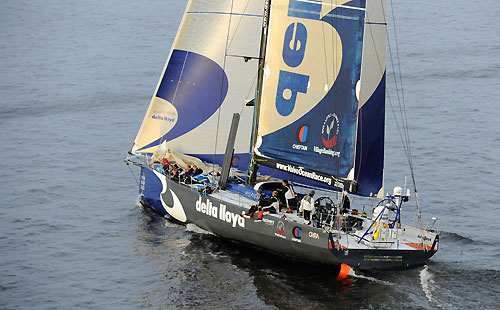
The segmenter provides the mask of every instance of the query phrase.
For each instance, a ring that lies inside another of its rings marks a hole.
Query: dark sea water
[[[500,14],[498,1],[395,1],[394,10],[403,79],[403,85],[418,189],[425,222],[433,216],[440,218],[442,233],[440,250],[426,266],[406,271],[361,273],[342,282],[335,282],[335,272],[328,267],[289,260],[229,242],[201,232],[194,227],[174,224],[138,206],[137,168],[130,170],[122,161],[133,142],[173,41],[187,1],[3,0],[0,4],[0,184],[0,309],[163,309],[167,308],[226,309],[498,309],[500,297],[500,120],[497,101],[500,96],[500,31],[495,22]],[[387,106],[386,191],[404,183],[404,176],[410,176],[390,106]],[[397,69],[396,43],[393,37],[391,47]],[[415,210],[407,210],[403,218],[411,222]],[[394,73],[389,63],[388,82],[393,84]],[[390,99],[397,110],[397,97],[393,91]]]

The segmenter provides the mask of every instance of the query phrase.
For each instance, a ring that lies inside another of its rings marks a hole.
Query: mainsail
[[[250,136],[253,118],[253,109],[245,106],[245,100],[252,99],[255,91],[262,24],[263,0],[236,1],[226,0],[213,1],[191,0],[188,4],[174,43],[161,77],[134,144],[132,152],[149,154],[155,151],[162,142],[166,141],[168,148],[176,152],[193,155],[205,161],[213,163],[221,163],[229,132],[230,120],[234,112],[241,114],[239,134],[236,139],[234,165],[246,168],[248,155],[250,148]]]
[[[307,178],[321,184],[355,192],[365,195],[376,194],[381,186],[383,163],[383,143],[384,111],[378,104],[384,105],[385,33],[383,39],[383,50],[378,50],[380,43],[374,41],[369,10],[373,10],[375,20],[380,17],[384,3],[370,0],[367,8],[365,0],[344,1],[274,0],[271,4],[267,41],[258,133],[255,150],[256,158],[261,164]],[[380,134],[382,138],[381,156],[370,158],[372,150],[367,150],[357,137],[360,132],[364,134],[371,128],[379,131],[367,141],[378,151]],[[381,163],[380,176],[374,176],[366,168],[378,167]],[[384,58],[382,63],[373,58],[374,51],[384,53],[379,56]],[[382,122],[371,121],[373,109]],[[364,112],[364,119],[357,119],[360,109]],[[364,163],[360,169],[355,167],[358,162]],[[375,60],[376,66],[364,64]],[[374,187],[379,180],[381,185],[374,191]],[[385,14],[380,20],[385,26]],[[380,32],[376,33],[376,40],[380,40]],[[371,185],[365,187],[365,181]],[[363,190],[369,187],[369,193]]]
[[[385,103],[386,82],[385,78],[386,70],[387,24],[387,0],[374,0],[367,2],[365,22],[365,37],[363,45],[363,51],[359,100],[360,104],[358,120],[356,154],[354,179],[359,182],[358,194],[364,196],[376,196],[380,197],[384,196],[383,183],[384,147]]]

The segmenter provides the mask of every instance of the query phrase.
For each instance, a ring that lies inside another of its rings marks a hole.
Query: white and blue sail
[[[271,4],[263,83],[257,141],[255,151],[258,161],[264,165],[300,176],[307,183],[323,187],[351,190],[365,196],[376,195],[382,187],[384,118],[385,60],[376,62],[377,71],[370,58],[383,45],[383,57],[385,57],[385,33],[382,43],[373,41],[374,24],[370,17],[377,19],[383,11],[383,2],[362,0],[326,2],[306,0],[274,0]],[[385,32],[385,15],[382,15],[383,27]]]
[[[245,100],[252,99],[255,91],[262,24],[263,0],[233,1],[229,0],[213,1],[191,0],[187,7],[162,75],[133,146],[132,153],[152,154],[162,142],[166,141],[168,148],[176,152],[195,156],[210,163],[221,163],[229,132],[230,120],[234,113],[241,113],[239,133],[236,139],[234,165],[246,168],[250,146],[250,136],[253,119],[253,109],[244,105]]]
[[[358,183],[358,194],[365,196],[375,196],[382,197],[384,193],[383,179],[384,157],[385,110],[386,76],[387,23],[387,0],[382,0],[367,1],[365,24],[365,37],[363,45],[363,56],[359,97],[359,104],[355,166],[354,178]]]

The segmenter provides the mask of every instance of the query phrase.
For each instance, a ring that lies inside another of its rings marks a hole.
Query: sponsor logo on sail
[[[302,167],[289,164],[284,164],[277,162],[275,166],[276,169],[292,173],[301,176],[317,181],[336,187],[343,189],[345,185],[342,183],[342,179],[339,179],[332,176],[321,175],[313,171],[306,170]]]
[[[154,114],[150,117],[153,119],[168,122],[172,123],[176,122],[176,115],[163,115],[163,116],[159,114]]]
[[[322,128],[322,139],[323,145],[327,148],[333,148],[337,143],[339,131],[339,121],[338,117],[335,113],[331,113],[326,116]]]
[[[299,129],[297,133],[297,137],[299,142],[301,143],[305,143],[307,142],[307,138],[309,129],[309,126],[307,125],[302,125]]]
[[[307,137],[309,129],[309,126],[307,125],[303,125],[297,130],[296,139],[299,144],[294,144],[292,145],[292,149],[302,151],[306,151],[308,150],[308,146],[301,144],[307,142]]]
[[[313,151],[320,154],[332,155],[330,156],[340,158],[340,152],[338,151],[330,150],[332,149],[321,148],[317,146],[314,146]]]
[[[276,163],[276,169],[296,174],[313,180],[328,184],[328,185],[332,185],[332,177],[328,177],[321,175],[320,175],[313,171],[308,171],[306,170],[302,167],[294,166],[290,164],[286,164]]]
[[[293,144],[292,147],[294,149],[303,151],[307,151],[308,147],[304,145],[298,144]]]

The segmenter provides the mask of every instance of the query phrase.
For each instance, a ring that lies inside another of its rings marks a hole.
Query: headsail
[[[255,151],[258,159],[262,164],[299,175],[332,186],[354,190],[355,182],[348,182],[354,178],[354,162],[356,151],[356,130],[358,118],[358,96],[356,89],[360,82],[363,40],[365,21],[365,0],[326,2],[311,0],[276,0],[272,2],[268,36],[258,135]]]
[[[363,48],[363,59],[361,73],[360,93],[359,97],[360,103],[358,122],[355,168],[354,178],[359,182],[358,194],[365,196],[377,196],[381,197],[384,193],[383,186],[384,144],[385,106],[385,95],[386,83],[385,79],[386,69],[387,23],[387,0],[372,0],[367,2],[365,26],[365,38]]]
[[[245,100],[253,98],[254,94],[257,72],[260,38],[262,24],[263,0],[234,1],[224,0],[215,2],[206,0],[192,0],[188,3],[185,13],[161,78],[135,141],[132,151],[142,153],[152,153],[163,141],[167,141],[168,147],[177,152],[194,155],[206,161],[221,163],[229,130],[231,115],[236,112],[241,114],[240,129],[235,145],[235,156],[248,157],[253,112],[252,108],[245,108]],[[240,166],[245,167],[248,161],[241,157]],[[234,164],[238,164],[237,157]]]

